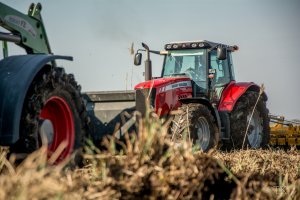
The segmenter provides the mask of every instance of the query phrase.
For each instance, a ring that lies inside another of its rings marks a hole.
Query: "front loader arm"
[[[51,54],[51,51],[47,36],[45,29],[40,12],[42,8],[40,3],[36,4],[31,4],[28,11],[28,15],[22,13],[0,2],[0,26],[1,26],[11,32],[12,34],[0,33],[0,40],[6,41],[13,42],[25,49],[28,54],[42,53],[47,54]]]

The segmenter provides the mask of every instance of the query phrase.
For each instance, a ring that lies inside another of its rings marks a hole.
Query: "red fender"
[[[230,112],[233,110],[234,106],[239,98],[249,89],[247,88],[253,87],[257,90],[259,91],[259,86],[252,82],[241,82],[237,83],[234,81],[233,81],[223,90],[222,94],[218,108],[218,111],[225,111]]]

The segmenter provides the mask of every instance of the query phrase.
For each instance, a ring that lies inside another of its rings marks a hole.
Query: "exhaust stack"
[[[145,48],[147,57],[146,56],[145,65],[145,81],[151,80],[152,78],[152,63],[150,59],[150,51],[148,46],[144,43],[142,43],[142,46]]]

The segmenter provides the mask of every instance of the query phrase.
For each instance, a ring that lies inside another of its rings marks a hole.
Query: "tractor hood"
[[[166,115],[172,110],[178,108],[181,104],[179,100],[183,98],[192,98],[192,83],[190,77],[165,77],[163,78],[154,79],[147,81],[143,82],[135,86],[136,94],[136,110],[140,111],[143,115],[145,113],[146,109],[145,99],[150,100],[150,106],[155,109],[155,111],[159,116]]]
[[[136,90],[140,89],[155,88],[167,88],[164,86],[167,86],[171,88],[169,89],[173,89],[181,87],[186,87],[191,86],[191,79],[187,77],[167,77],[162,78],[154,79],[137,84],[134,89]]]

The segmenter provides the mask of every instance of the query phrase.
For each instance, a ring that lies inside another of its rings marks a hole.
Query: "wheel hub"
[[[54,135],[54,129],[53,125],[51,121],[47,119],[43,120],[40,120],[39,131],[40,136],[43,144],[51,145],[53,141]]]
[[[248,130],[248,134],[247,136],[249,143],[249,144],[251,147],[252,148],[259,148],[262,141],[262,132],[263,128],[259,114],[260,113],[256,110],[255,110],[251,119],[252,120],[250,120],[251,115],[250,113],[247,117],[248,124],[250,119],[249,132]]]
[[[196,123],[195,127],[196,129],[197,138],[196,143],[197,144],[199,145],[201,149],[205,151],[208,148],[210,140],[210,132],[209,125],[207,121],[204,117],[200,117]]]
[[[57,96],[53,96],[47,100],[40,114],[40,119],[42,122],[40,126],[40,132],[49,140],[48,145],[48,151],[50,155],[57,150],[61,143],[67,144],[66,145],[63,151],[60,155],[60,160],[66,158],[72,153],[74,144],[75,136],[74,122],[71,109],[64,98]]]

